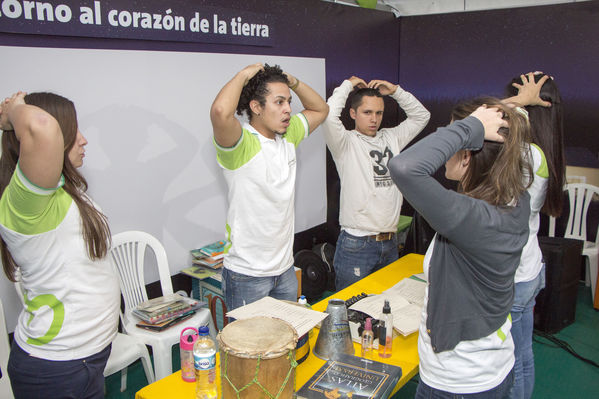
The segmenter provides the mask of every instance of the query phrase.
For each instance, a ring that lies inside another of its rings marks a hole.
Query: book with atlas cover
[[[348,398],[357,399],[371,399],[388,398],[401,377],[401,368],[393,365],[387,364],[364,358],[343,354],[336,354],[333,359],[327,361],[308,381],[297,393],[297,399],[344,399]]]

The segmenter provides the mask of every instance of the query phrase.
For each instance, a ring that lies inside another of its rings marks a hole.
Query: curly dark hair
[[[266,102],[265,96],[268,94],[267,84],[273,82],[279,82],[288,85],[290,83],[283,71],[279,65],[271,66],[265,64],[264,69],[260,71],[253,77],[249,81],[243,88],[237,107],[237,115],[243,115],[244,111],[251,121],[252,116],[252,112],[250,108],[250,102],[253,100],[257,100],[263,107]]]

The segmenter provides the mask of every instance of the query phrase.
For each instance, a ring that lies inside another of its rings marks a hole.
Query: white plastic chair
[[[594,242],[587,240],[586,222],[588,209],[594,195],[599,195],[599,187],[582,183],[565,184],[564,190],[568,192],[570,210],[566,230],[564,234],[564,238],[570,238],[584,241],[583,254],[586,260],[586,286],[591,285],[592,296],[594,301],[596,288],[599,263],[599,228]],[[555,236],[555,218],[550,216],[549,227],[549,236]]]
[[[121,370],[121,386],[120,391],[123,392],[126,390],[127,380],[127,370],[129,365],[140,359],[142,363],[148,384],[154,382],[154,375],[150,358],[147,348],[143,342],[136,338],[122,333],[118,333],[112,343],[111,352],[108,359],[103,375],[107,377]],[[15,283],[15,288],[23,306],[24,304],[24,295],[22,286],[20,280]],[[17,271],[17,280],[20,274]]]
[[[110,355],[107,362],[104,372],[105,377],[109,376],[121,370],[121,386],[120,391],[123,392],[126,390],[127,382],[127,374],[128,366],[140,358],[142,363],[148,384],[154,383],[154,375],[151,360],[146,345],[137,338],[123,333],[117,333],[116,337],[113,341]]]
[[[2,375],[0,379],[0,398],[12,399],[14,397],[11,386],[7,370],[7,365],[9,357],[10,349],[2,302],[0,299],[0,368]]]
[[[129,231],[116,234],[112,238],[112,247],[110,253],[111,260],[117,269],[125,305],[125,312],[121,316],[124,330],[130,335],[138,338],[147,345],[152,346],[156,381],[172,374],[172,346],[179,343],[180,331],[187,326],[197,327],[207,325],[209,326],[211,335],[215,337],[215,331],[209,309],[201,309],[183,323],[159,332],[150,331],[136,327],[138,320],[131,312],[140,303],[148,299],[144,277],[144,261],[146,250],[149,246],[155,255],[163,295],[173,294],[171,278],[166,253],[161,243],[154,237],[147,233],[139,231]]]

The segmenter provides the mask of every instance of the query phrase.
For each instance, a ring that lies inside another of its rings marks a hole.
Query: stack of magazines
[[[192,261],[194,264],[204,266],[213,269],[217,269],[221,268],[223,264],[224,252],[226,242],[222,240],[217,241],[201,247],[201,248],[191,250],[190,252],[192,256]]]
[[[142,320],[136,324],[139,327],[151,330],[158,331],[162,330],[180,322],[187,318],[191,317],[195,312],[195,310],[205,306],[204,302],[199,301],[176,294],[171,294],[148,300],[139,304],[132,312],[137,317]]]

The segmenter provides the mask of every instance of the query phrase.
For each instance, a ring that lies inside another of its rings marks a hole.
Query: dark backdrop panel
[[[596,138],[599,124],[599,96],[597,92],[599,85],[599,23],[599,1],[568,4],[438,15],[407,17],[400,19],[400,82],[406,82],[432,113],[431,121],[423,134],[431,132],[438,126],[447,124],[452,105],[460,99],[485,94],[503,96],[505,86],[513,77],[525,72],[541,70],[554,76],[563,96],[565,115],[565,146],[588,147],[596,157],[599,151],[599,142]]]
[[[198,10],[205,7],[239,10],[268,15],[274,38],[274,46],[247,46],[243,45],[156,41],[32,35],[21,35],[0,33],[0,45],[36,46],[47,47],[121,49],[247,54],[257,54],[287,56],[317,57],[326,59],[327,95],[345,78],[355,74],[370,79],[375,77],[392,81],[397,81],[399,65],[399,25],[392,13],[344,6],[317,0],[248,0],[241,2],[237,0],[187,0],[189,4],[197,5]],[[130,2],[122,0],[124,10]],[[301,70],[296,73],[301,77]]]

